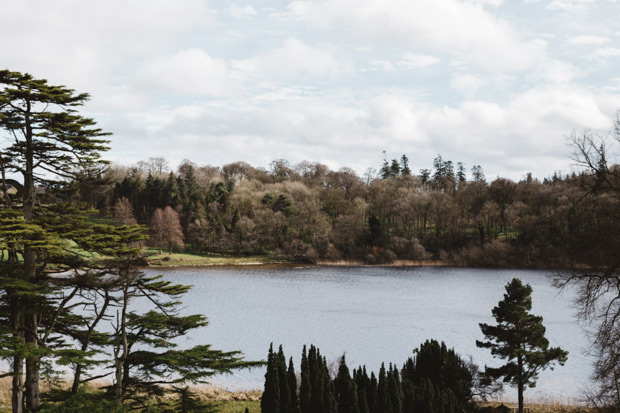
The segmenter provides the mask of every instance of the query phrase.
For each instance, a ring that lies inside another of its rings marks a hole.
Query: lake
[[[478,323],[495,323],[490,311],[503,297],[505,284],[516,276],[533,287],[533,313],[543,316],[550,344],[569,351],[567,364],[541,372],[537,387],[526,391],[526,398],[547,397],[564,400],[579,397],[592,371],[592,358],[587,355],[588,341],[584,328],[576,321],[572,304],[573,291],[561,292],[552,286],[548,271],[530,270],[500,270],[435,267],[396,267],[220,268],[207,268],[162,270],[146,269],[148,275],[163,274],[166,280],[195,286],[184,298],[183,314],[202,313],[210,320],[209,327],[192,332],[180,344],[185,347],[201,344],[212,344],[213,348],[227,351],[240,349],[248,360],[265,360],[271,341],[276,346],[282,344],[287,358],[293,356],[298,371],[302,346],[312,344],[318,347],[329,362],[336,361],[345,353],[350,369],[363,364],[377,373],[382,362],[395,364],[400,367],[420,343],[431,338],[444,342],[465,358],[471,356],[477,365],[499,366],[501,362],[492,358],[489,350],[476,348],[475,341],[483,339]],[[262,388],[265,370],[255,369],[228,376],[215,377],[212,383],[232,390]],[[516,391],[507,387],[505,398],[515,399]]]

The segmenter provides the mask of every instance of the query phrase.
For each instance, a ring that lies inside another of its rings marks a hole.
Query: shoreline
[[[545,270],[557,273],[571,270],[571,268],[563,268],[546,264],[525,266],[513,265],[499,266],[477,265],[461,265],[441,259],[411,260],[396,260],[390,263],[368,264],[361,260],[318,260],[314,263],[306,262],[292,261],[278,255],[246,256],[240,256],[217,254],[209,255],[205,254],[177,252],[170,254],[165,253],[159,254],[150,251],[140,268],[163,269],[196,268],[291,268],[336,267],[381,267],[404,268],[429,267],[499,269],[512,269]]]

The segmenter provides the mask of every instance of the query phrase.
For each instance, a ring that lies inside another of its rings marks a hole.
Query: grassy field
[[[281,258],[275,255],[253,256],[232,256],[213,254],[183,253],[179,252],[168,253],[163,251],[159,255],[159,250],[154,248],[147,248],[149,265],[159,267],[207,266],[261,265],[270,264],[282,264],[287,262]]]

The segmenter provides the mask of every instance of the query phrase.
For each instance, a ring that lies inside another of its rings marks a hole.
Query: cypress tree
[[[306,346],[304,345],[302,350],[301,369],[300,373],[301,379],[299,400],[301,413],[312,413],[311,404],[311,391],[310,370],[309,363]]]
[[[288,380],[286,368],[286,362],[285,357],[283,351],[282,345],[280,345],[278,353],[276,357],[276,366],[278,374],[279,392],[279,404],[281,413],[289,413],[291,408],[290,397],[290,393]]]
[[[310,397],[310,412],[322,412],[324,408],[324,400],[325,384],[323,366],[323,360],[318,349],[313,345],[311,345],[308,356],[309,371],[311,392]]]
[[[378,406],[378,381],[374,373],[375,372],[371,372],[371,378],[370,376],[369,386],[367,390],[368,407],[370,413],[379,413]]]
[[[398,370],[390,364],[389,369],[387,377],[388,391],[390,402],[391,409],[395,413],[400,413],[402,410],[402,401],[403,397],[401,384],[400,382]]]
[[[338,409],[336,397],[336,393],[334,383],[329,374],[329,371],[327,367],[327,363],[324,357],[320,358],[321,362],[321,369],[322,373],[321,375],[323,383],[323,401],[322,405],[323,407],[321,411],[327,413],[337,413]]]
[[[358,371],[354,370],[354,380],[356,384],[357,389],[358,401],[358,405],[360,413],[369,413],[369,410],[367,396],[367,390],[369,386],[369,379],[366,372],[365,365],[364,368],[360,367],[359,366]]]
[[[287,374],[287,379],[289,390],[290,399],[290,403],[289,412],[292,413],[299,413],[300,411],[299,400],[297,394],[297,379],[295,373],[292,356],[289,361],[289,363]]]
[[[349,370],[346,364],[345,356],[343,355],[340,362],[338,373],[334,381],[336,399],[338,404],[338,413],[360,413],[356,385],[350,376]]]
[[[278,363],[277,355],[273,351],[273,342],[269,349],[267,369],[265,376],[265,384],[263,394],[261,398],[261,411],[264,413],[280,413],[280,388],[277,363]]]
[[[383,413],[392,413],[392,407],[390,403],[390,398],[388,392],[388,386],[385,365],[382,363],[379,374],[377,394],[377,411]]]

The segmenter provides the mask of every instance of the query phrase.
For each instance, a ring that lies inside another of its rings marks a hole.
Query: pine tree
[[[401,174],[404,176],[410,176],[411,174],[411,170],[409,167],[409,160],[408,158],[404,153],[401,157],[400,163],[401,169]]]
[[[540,371],[556,362],[563,366],[567,358],[567,352],[558,347],[549,348],[549,343],[545,336],[545,328],[542,323],[543,319],[530,313],[532,302],[531,295],[533,290],[529,284],[524,285],[519,279],[515,278],[505,286],[506,292],[503,299],[493,308],[492,313],[498,324],[490,325],[481,323],[480,327],[487,341],[475,341],[478,347],[489,348],[494,356],[507,360],[506,364],[498,368],[486,368],[486,374],[493,379],[503,378],[503,381],[517,387],[518,393],[518,412],[523,413],[523,393],[526,386],[534,387]]]
[[[52,184],[57,183],[56,177],[72,179],[76,169],[89,167],[99,163],[99,152],[108,149],[104,138],[107,134],[96,128],[94,120],[77,115],[76,108],[84,104],[90,96],[78,93],[63,86],[50,86],[46,80],[36,79],[29,74],[0,70],[0,127],[8,133],[3,135],[8,142],[2,154],[3,171],[19,174],[23,177],[21,204],[22,219],[30,226],[36,218],[37,196],[35,190],[35,182]],[[16,288],[9,288],[4,291],[16,305],[11,306],[14,338],[18,342],[24,343],[22,350],[14,352],[12,402],[14,412],[21,412],[24,408],[23,401],[25,392],[25,409],[36,410],[40,404],[39,374],[42,351],[39,346],[39,307],[28,302],[44,300],[47,278],[41,271],[42,252],[47,248],[37,240],[25,234],[22,253],[23,263],[16,265],[17,272],[13,272],[13,278],[21,284]],[[39,292],[34,295],[19,295],[23,288],[31,288],[32,283],[36,284]],[[21,384],[24,359],[26,367],[25,389]]]

